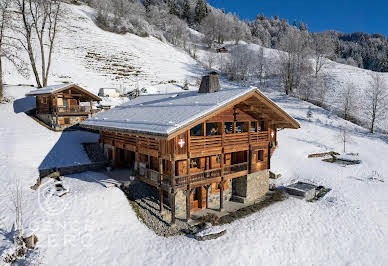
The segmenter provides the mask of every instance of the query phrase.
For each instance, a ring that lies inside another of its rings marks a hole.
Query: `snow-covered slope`
[[[352,88],[352,92],[354,97],[354,105],[356,106],[352,115],[363,123],[367,128],[369,125],[370,118],[366,113],[366,107],[369,107],[370,105],[366,98],[365,92],[370,90],[374,74],[380,75],[388,85],[388,73],[377,73],[372,71],[334,62],[328,59],[325,59],[325,63],[321,70],[320,74],[324,79],[328,88],[324,103],[332,110],[341,110],[343,101],[343,93],[349,84]],[[267,48],[254,44],[247,44],[241,43],[239,46],[243,47],[251,52],[251,58],[258,58],[259,49],[263,48],[263,53],[266,67],[265,71],[270,75],[278,72],[277,68],[279,53],[285,53],[275,49]],[[220,65],[219,64],[223,59],[224,63],[228,55],[220,54],[215,54],[206,50],[199,50],[199,57],[203,64],[208,65],[208,56],[213,56],[214,58],[213,68],[219,69]],[[377,128],[388,131],[388,119],[379,119],[376,123]],[[233,49],[237,45],[231,44],[227,45],[228,49]],[[278,85],[274,85],[273,89],[284,90]],[[254,84],[255,78],[254,76],[252,81]],[[310,62],[314,63],[312,58]]]
[[[145,38],[130,34],[121,35],[105,31],[96,26],[93,20],[95,11],[87,6],[65,5],[66,17],[59,33],[54,53],[49,85],[57,84],[63,82],[74,82],[97,94],[100,87],[114,87],[130,91],[136,87],[147,88],[149,92],[164,93],[168,90],[181,90],[185,79],[192,83],[203,71],[199,64],[186,53],[153,37]],[[5,77],[4,82],[10,84],[18,84],[22,83],[35,84],[33,76],[26,80],[15,74],[14,68],[8,64],[5,68]],[[167,82],[175,81],[179,83],[181,87]]]

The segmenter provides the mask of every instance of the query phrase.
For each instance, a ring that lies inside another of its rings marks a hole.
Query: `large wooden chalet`
[[[102,99],[88,91],[74,84],[60,84],[58,85],[54,85],[31,91],[25,95],[28,96],[35,96],[36,100],[36,116],[49,126],[56,130],[62,130],[77,124],[81,122],[92,115],[95,110],[93,110],[93,101],[101,101]]]
[[[217,207],[222,210],[226,200],[245,202],[252,202],[261,198],[268,192],[268,184],[271,155],[277,145],[277,128],[300,128],[299,124],[289,115],[255,88],[219,89],[218,77],[213,73],[203,78],[200,90],[171,94],[141,96],[122,105],[88,119],[80,126],[100,131],[100,142],[106,154],[116,166],[132,168],[136,173],[138,179],[157,188],[159,192],[160,212],[164,207],[163,202],[167,202],[171,209],[171,223],[175,224],[175,217],[190,219],[191,213],[204,208]]]

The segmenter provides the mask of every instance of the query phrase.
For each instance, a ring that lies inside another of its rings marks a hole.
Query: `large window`
[[[258,124],[258,131],[266,131],[267,130],[266,126],[265,121],[260,121]]]
[[[250,122],[250,132],[255,132],[256,130],[256,123],[254,122]]]
[[[190,136],[203,136],[202,128],[202,124],[198,124],[198,125],[190,129]]]
[[[236,133],[241,133],[246,132],[248,131],[246,125],[248,124],[245,122],[236,122]]]
[[[217,123],[206,123],[206,136],[219,135],[219,128]]]
[[[226,134],[230,134],[233,133],[233,122],[225,122],[224,125],[224,131]]]

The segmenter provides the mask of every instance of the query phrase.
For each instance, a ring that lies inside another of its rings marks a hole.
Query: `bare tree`
[[[22,26],[20,31],[23,37],[20,41],[24,48],[28,53],[32,70],[38,87],[47,86],[48,78],[51,65],[53,51],[58,30],[58,24],[62,15],[61,0],[15,0],[17,4],[18,10],[21,16],[21,22]],[[35,40],[38,41],[41,70],[39,75],[38,66],[36,61],[37,55],[33,49]]]
[[[301,32],[294,30],[290,30],[280,39],[279,50],[280,48],[279,55],[279,72],[285,91],[287,95],[291,93],[298,88],[300,84],[302,79],[308,75],[311,71],[311,66],[308,60],[308,36],[307,32]]]
[[[263,84],[264,72],[265,60],[264,55],[264,51],[263,47],[261,47],[259,48],[258,57],[258,66],[257,73],[259,81],[260,86],[264,85]]]
[[[231,36],[229,37],[234,40],[236,45],[240,42],[239,41],[246,39],[250,36],[250,32],[249,28],[245,22],[238,20],[240,19],[236,16],[233,16],[231,32]]]
[[[326,57],[327,57],[333,54],[334,50],[334,45],[333,41],[328,35],[324,34],[313,34],[311,39],[310,48],[312,50],[312,54],[314,59],[314,71],[315,77],[318,77],[319,72],[322,70],[327,63]]]
[[[252,56],[252,52],[244,46],[238,46],[231,50],[230,55],[230,61],[227,67],[227,75],[230,80],[241,80],[244,84],[248,79],[251,74],[256,72],[255,67],[256,60]]]
[[[387,85],[385,81],[381,75],[374,73],[372,75],[372,79],[370,88],[366,90],[366,106],[365,110],[366,114],[369,118],[370,126],[370,131],[372,134],[375,130],[375,125],[378,120],[386,117],[387,116],[386,112],[388,111],[388,92]]]
[[[346,153],[346,146],[348,143],[352,143],[352,139],[348,132],[348,129],[346,127],[342,127],[340,128],[339,137],[340,138],[342,145],[343,143],[343,153]]]
[[[208,52],[206,56],[205,54],[205,61],[206,59],[207,67],[208,69],[212,69],[213,66],[216,60],[216,55],[214,53],[210,52],[209,54]]]
[[[11,0],[2,0],[0,3],[0,100],[3,96],[3,61],[4,59],[8,61],[15,66],[17,71],[24,76],[28,76],[28,72],[22,59],[19,55],[20,47],[10,33],[11,29],[15,26],[14,23],[14,16],[12,16],[11,6],[12,2]]]
[[[341,109],[342,115],[345,120],[349,120],[352,117],[356,107],[356,92],[354,89],[354,85],[352,84],[348,84],[345,89],[341,94],[339,101],[341,102]]]

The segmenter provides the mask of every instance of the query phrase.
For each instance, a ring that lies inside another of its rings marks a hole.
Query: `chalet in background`
[[[168,195],[168,204],[171,209],[171,222],[175,224],[175,217],[190,219],[191,213],[201,209],[215,206],[222,210],[224,206],[224,201],[231,200],[248,203],[259,199],[267,193],[269,188],[269,172],[271,156],[277,145],[277,128],[300,128],[299,123],[255,88],[220,89],[218,78],[214,72],[204,77],[199,91],[190,91],[177,94],[151,95],[141,96],[122,105],[88,119],[81,123],[82,127],[99,130],[101,146],[114,165],[134,169],[138,179],[157,188],[159,192],[160,211],[163,211],[164,198]]]
[[[41,120],[51,127],[57,130],[62,130],[77,124],[89,117],[94,113],[93,106],[93,101],[102,101],[102,99],[88,91],[74,84],[62,84],[58,85],[54,85],[31,91],[25,95],[28,96],[36,96],[36,116]]]

